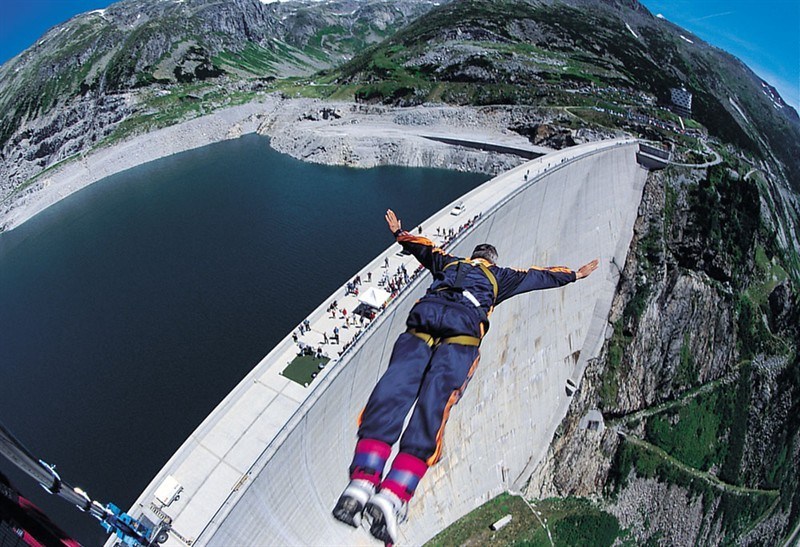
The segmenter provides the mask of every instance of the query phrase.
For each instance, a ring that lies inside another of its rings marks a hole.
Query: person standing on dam
[[[408,328],[396,341],[387,370],[374,388],[361,415],[354,457],[349,468],[350,481],[338,500],[333,512],[334,518],[356,528],[364,517],[374,537],[390,545],[397,540],[397,525],[404,520],[408,504],[427,469],[441,459],[444,428],[452,407],[461,397],[479,361],[479,345],[489,326],[489,318],[495,306],[509,298],[526,292],[562,286],[590,275],[599,265],[596,259],[582,266],[576,271],[563,267],[516,269],[496,266],[497,252],[492,245],[484,243],[477,246],[468,260],[446,253],[424,237],[402,230],[401,222],[392,210],[388,210],[384,218],[399,244],[432,273],[434,279],[426,293],[411,309],[406,324]],[[383,477],[384,468],[394,444],[399,440],[399,451],[387,475]],[[416,405],[404,432],[403,427],[406,416],[416,401]]]

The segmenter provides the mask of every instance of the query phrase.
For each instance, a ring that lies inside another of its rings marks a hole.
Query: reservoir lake
[[[358,169],[307,164],[271,150],[266,137],[248,135],[151,162],[102,180],[66,198],[0,238],[0,419],[34,455],[56,466],[63,479],[102,503],[113,502],[125,510],[189,435],[254,365],[321,303],[394,241],[382,216],[392,207],[409,229],[490,177],[435,169],[385,167]],[[86,545],[100,545],[107,538],[96,520],[42,489],[0,457],[0,471],[69,534]],[[349,462],[340,462],[343,482]]]

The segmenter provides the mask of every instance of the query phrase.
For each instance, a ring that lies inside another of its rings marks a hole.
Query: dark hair
[[[471,259],[482,258],[488,260],[493,263],[496,263],[498,256],[497,250],[494,246],[490,244],[484,243],[476,246],[472,253]]]

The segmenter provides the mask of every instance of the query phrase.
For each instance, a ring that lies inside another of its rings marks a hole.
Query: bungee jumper
[[[364,519],[374,537],[388,544],[396,543],[398,524],[405,520],[408,504],[427,469],[441,459],[444,428],[452,407],[461,397],[478,364],[480,343],[489,326],[489,318],[495,306],[514,296],[531,291],[559,287],[590,275],[599,266],[596,259],[582,266],[576,271],[563,267],[517,269],[496,266],[497,251],[491,244],[477,245],[469,259],[456,257],[435,246],[429,239],[403,231],[400,220],[392,210],[387,210],[385,219],[397,242],[431,272],[434,279],[426,293],[412,308],[406,322],[407,329],[396,341],[387,369],[373,390],[359,420],[358,439],[350,468],[350,481],[336,503],[333,514],[336,519],[357,528]],[[385,477],[384,469],[393,446],[399,440],[399,451]],[[415,401],[416,406],[405,429],[402,424]]]

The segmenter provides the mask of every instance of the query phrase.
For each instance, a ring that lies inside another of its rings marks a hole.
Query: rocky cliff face
[[[443,168],[496,175],[526,161],[521,156],[509,153],[487,153],[475,148],[445,144],[435,139],[437,135],[467,142],[484,139],[513,146],[515,142],[524,148],[528,144],[521,135],[520,127],[536,126],[549,128],[558,123],[559,115],[531,107],[498,106],[474,107],[425,106],[405,108],[377,105],[312,101],[294,101],[272,111],[260,126],[259,132],[270,137],[270,147],[299,159],[318,163],[366,168],[382,165]],[[614,136],[614,132],[599,130],[572,131],[563,128],[558,134],[559,138],[541,139],[536,143],[562,148],[566,139],[573,143],[597,140]]]
[[[736,543],[760,545],[776,544],[790,533],[800,511],[796,465],[800,442],[797,412],[800,407],[800,366],[796,344],[800,322],[797,300],[784,273],[775,267],[781,259],[767,232],[759,231],[759,196],[748,196],[753,187],[732,189],[725,182],[735,170],[729,165],[716,172],[672,170],[651,175],[646,188],[631,252],[622,272],[602,357],[588,367],[569,414],[554,439],[547,458],[531,479],[527,492],[534,498],[580,496],[598,500],[639,543],[656,540],[674,545]],[[704,191],[706,199],[739,192],[741,198],[714,219],[705,218],[708,203],[697,197]],[[592,408],[604,413],[606,429],[602,432],[580,429],[579,420]],[[726,235],[721,239],[706,225],[715,223]],[[782,319],[778,322],[768,320],[777,313]],[[754,229],[741,226],[753,221]]]

